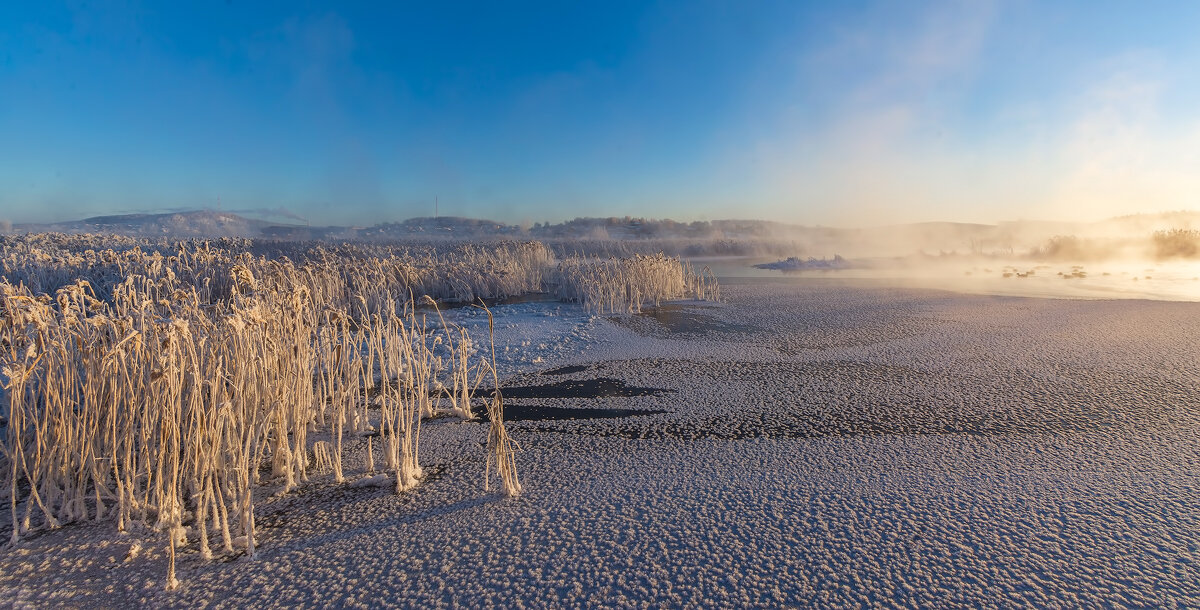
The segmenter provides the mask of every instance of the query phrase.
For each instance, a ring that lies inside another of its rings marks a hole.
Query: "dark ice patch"
[[[566,380],[549,384],[506,387],[501,387],[501,396],[506,399],[584,399],[618,397],[655,396],[672,391],[664,389],[630,386],[618,379],[603,377],[589,380]],[[480,389],[475,396],[489,398],[493,396],[493,389]]]
[[[510,422],[517,421],[546,421],[611,419],[652,415],[666,412],[661,410],[649,410],[609,408],[560,407],[539,405],[530,405],[506,403],[504,407],[504,414],[503,419]],[[489,419],[486,409],[477,414],[481,420]]]
[[[748,324],[741,324],[720,319],[702,312],[698,308],[679,304],[669,304],[645,309],[634,317],[614,317],[609,320],[644,335],[660,334],[663,330],[668,334],[695,335],[706,335],[714,333],[741,334],[762,332],[762,328]],[[649,325],[640,322],[649,322]]]
[[[589,367],[582,365],[574,365],[570,366],[565,366],[540,372],[543,375],[556,376],[563,375],[567,375],[586,371]]]

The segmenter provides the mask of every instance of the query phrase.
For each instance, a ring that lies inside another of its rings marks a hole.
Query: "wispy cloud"
[[[829,45],[811,51],[801,60],[796,89],[807,111],[779,120],[786,127],[756,143],[757,170],[765,197],[776,200],[774,205],[823,210],[816,222],[852,222],[862,216],[884,221],[924,212],[947,198],[929,179],[934,178],[932,170],[948,156],[945,143],[939,139],[957,118],[959,100],[969,87],[997,12],[991,2],[946,2],[926,6],[920,13],[910,14],[905,4],[904,24],[895,23],[896,15],[878,12],[842,27]]]
[[[1061,214],[1082,213],[1116,214],[1144,207],[1145,211],[1193,207],[1200,202],[1200,179],[1195,170],[1200,159],[1200,119],[1181,120],[1164,112],[1163,99],[1174,85],[1166,74],[1164,58],[1153,52],[1143,50],[1125,53],[1099,62],[1098,78],[1070,101],[1059,139],[1059,157],[1063,172],[1052,195],[1052,207]]]
[[[1176,95],[1191,58],[1177,58],[1151,46],[1139,48],[1106,47],[1104,56],[1062,55],[1053,68],[1008,61],[1000,52],[1015,43],[1002,27],[1004,9],[991,3],[950,2],[926,6],[902,24],[886,14],[870,14],[842,28],[830,43],[805,55],[795,87],[803,103],[779,113],[779,129],[757,140],[754,158],[760,198],[773,203],[762,215],[796,210],[793,220],[855,225],[933,219],[989,222],[1013,218],[1097,219],[1112,215],[1197,207],[1200,195],[1200,114],[1189,112]],[[1048,27],[1044,52],[1055,54],[1061,33]],[[1017,69],[1026,69],[1035,85],[1010,76]]]

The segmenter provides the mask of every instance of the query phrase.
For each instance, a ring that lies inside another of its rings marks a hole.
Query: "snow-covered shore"
[[[568,398],[510,398],[510,409],[538,407],[666,411],[646,416],[510,420],[525,494],[510,500],[481,492],[484,424],[438,419],[422,429],[421,461],[428,476],[417,489],[399,496],[389,488],[335,486],[324,475],[289,495],[259,503],[259,557],[206,562],[191,545],[178,558],[180,589],[163,591],[165,549],[153,531],[114,534],[110,525],[75,525],[39,534],[0,551],[0,599],[13,605],[242,607],[261,606],[779,606],[783,605],[1200,606],[1200,306],[1198,302],[1090,301],[961,295],[929,290],[750,281],[722,283],[727,304],[681,304],[651,315],[609,319],[556,303],[530,303],[496,308],[497,355],[508,388],[607,378],[659,393]],[[486,316],[465,308],[449,315],[486,341]],[[348,473],[360,471],[365,441],[356,448]]]

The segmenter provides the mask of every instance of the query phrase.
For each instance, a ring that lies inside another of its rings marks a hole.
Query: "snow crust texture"
[[[327,606],[470,607],[957,607],[1200,607],[1200,307],[1196,302],[1080,301],[956,295],[931,291],[750,282],[723,284],[724,304],[673,304],[652,315],[599,317],[553,302],[496,307],[496,341],[506,386],[581,388],[575,396],[511,398],[510,408],[576,409],[579,419],[532,417],[509,422],[525,492],[513,499],[484,494],[479,477],[486,423],[433,419],[422,429],[421,456],[427,474],[419,488],[399,496],[388,488],[339,486],[322,477],[294,492],[259,503],[260,546],[255,560],[204,561],[193,544],[178,555],[179,590],[161,590],[165,550],[152,531],[115,535],[108,526],[76,525],[43,533],[0,551],[0,603],[16,605],[199,607]],[[601,377],[655,392],[588,392]],[[476,336],[477,313],[466,308],[453,313]],[[362,461],[367,441],[357,438],[351,452]]]

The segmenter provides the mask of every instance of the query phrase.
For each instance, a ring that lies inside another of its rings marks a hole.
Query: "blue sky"
[[[928,220],[991,222],[1019,218],[1084,219],[1200,206],[1200,3],[1064,2],[930,2],[424,3],[390,7],[230,1],[199,3],[4,3],[0,8],[0,220],[63,220],[108,213],[217,208],[305,218],[316,224],[368,224],[430,214],[437,195],[442,213],[518,222],[618,215],[703,219],[756,217],[809,224],[862,225]]]

